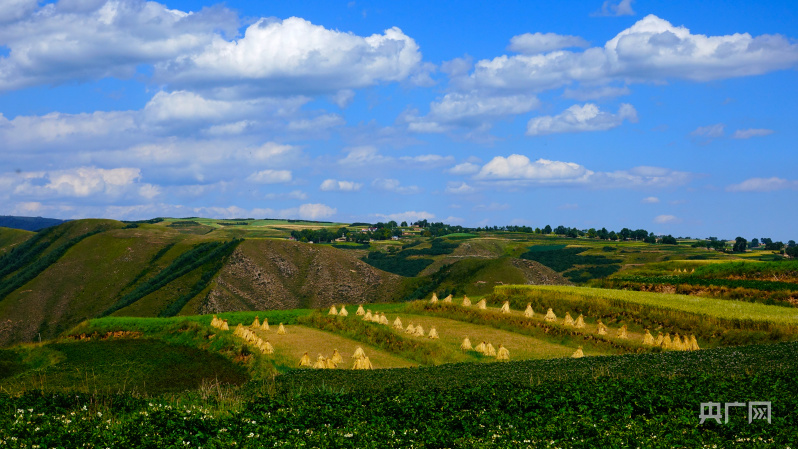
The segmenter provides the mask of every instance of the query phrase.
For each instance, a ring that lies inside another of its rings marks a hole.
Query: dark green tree
[[[736,237],[733,247],[732,251],[735,252],[745,252],[745,251],[747,247],[747,240],[741,237]]]

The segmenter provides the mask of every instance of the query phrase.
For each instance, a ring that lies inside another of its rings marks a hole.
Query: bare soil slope
[[[245,240],[234,252],[215,280],[215,285],[195,311],[182,311],[186,313],[213,313],[242,310],[259,310],[326,307],[335,304],[351,304],[386,301],[399,298],[402,277],[376,269],[344,250],[280,240]]]

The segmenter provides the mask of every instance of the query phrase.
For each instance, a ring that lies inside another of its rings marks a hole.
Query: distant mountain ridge
[[[0,215],[0,227],[25,230],[30,231],[38,231],[42,229],[59,225],[69,220],[39,217],[9,216]]]

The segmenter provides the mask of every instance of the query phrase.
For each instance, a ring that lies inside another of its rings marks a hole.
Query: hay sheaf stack
[[[355,351],[355,352],[352,356],[355,360],[352,368],[353,370],[358,369],[373,369],[372,363],[369,359],[365,354],[362,347],[358,346]]]
[[[366,313],[364,314],[362,319],[365,321],[372,321],[373,317],[370,309],[367,309]]]
[[[430,298],[430,303],[433,304],[437,303],[438,301],[438,299],[436,293],[433,293],[431,300]]]
[[[448,303],[452,303],[453,296],[450,294],[448,296],[444,298],[443,302]]]
[[[544,320],[548,322],[555,322],[557,318],[552,308],[548,308],[547,314],[545,315]]]
[[[348,312],[345,307],[343,304],[338,314],[340,316],[347,317],[349,313]]]
[[[284,335],[286,334],[286,330],[283,324],[284,323],[279,323],[277,334],[280,335]]]
[[[424,334],[424,330],[420,323],[419,325],[416,326],[415,331],[413,335],[419,337],[424,337],[425,333]]]
[[[411,334],[411,335],[415,333],[415,327],[411,322],[407,327],[405,331],[406,334]]]
[[[493,347],[491,343],[487,343],[485,347],[485,352],[484,354],[488,356],[496,356],[496,351],[494,347]]]
[[[644,335],[642,344],[646,346],[654,346],[655,342],[653,337],[649,330],[650,329],[645,329],[645,335]]]
[[[627,325],[624,324],[624,325],[619,328],[617,332],[616,337],[620,339],[628,339],[627,332]]]
[[[393,328],[400,331],[404,329],[401,319],[397,316],[393,323]]]
[[[299,367],[311,367],[314,365],[313,364],[308,354],[308,352],[305,352],[301,359],[300,358]]]
[[[575,327],[580,329],[585,328],[586,324],[585,325],[584,319],[582,314],[580,314],[577,318],[575,322],[574,327]]]
[[[487,308],[486,301],[483,297],[477,304],[478,309],[482,310],[486,310]]]
[[[599,320],[597,324],[597,334],[600,335],[607,335],[608,331],[608,329],[606,325],[600,320]]]
[[[579,346],[575,352],[573,353],[571,357],[574,358],[580,358],[584,357],[582,346]]]
[[[471,302],[469,298],[466,296],[465,295],[462,304],[465,307],[469,307],[471,306]]]
[[[524,312],[524,316],[528,318],[530,318],[534,316],[534,312],[531,306],[531,303],[528,303],[526,308]]]
[[[563,323],[566,326],[574,326],[574,321],[569,312],[566,312],[566,314]]]
[[[497,356],[497,360],[509,360],[509,350],[502,345],[504,344],[500,344],[497,353],[496,358]]]
[[[428,336],[428,338],[433,339],[439,339],[439,336],[434,326],[430,329]]]
[[[362,305],[359,305],[357,310],[356,313],[357,316],[362,316],[366,314],[365,310],[364,310]]]
[[[328,315],[338,315],[338,312],[334,304],[330,309],[328,313]]]
[[[473,349],[469,338],[466,336],[461,344],[460,348],[462,351],[471,350]]]
[[[507,314],[510,313],[510,306],[509,301],[505,301],[501,308],[501,313]]]
[[[261,325],[260,330],[265,331],[269,331],[269,326],[267,318],[264,318],[264,319]]]

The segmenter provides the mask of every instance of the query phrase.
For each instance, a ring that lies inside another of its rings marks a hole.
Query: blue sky
[[[0,214],[137,219],[159,216],[278,217],[350,222],[425,219],[472,226],[512,224],[645,229],[675,236],[795,239],[798,139],[793,109],[797,102],[798,8],[794,2],[648,2],[644,1],[518,2],[243,2],[104,0],[4,0],[0,12]]]

